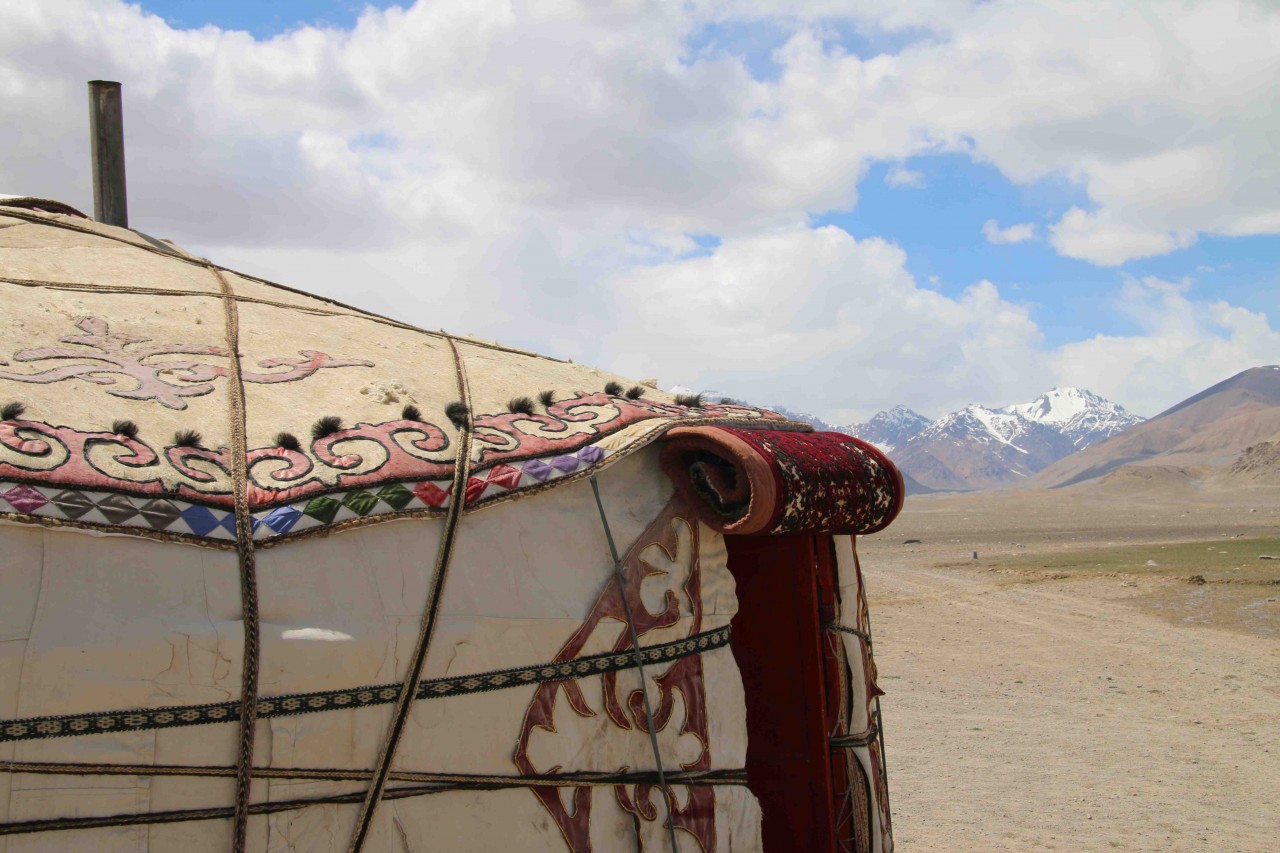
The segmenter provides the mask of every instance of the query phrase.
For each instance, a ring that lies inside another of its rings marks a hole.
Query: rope
[[[408,717],[435,628],[457,530],[465,501],[471,450],[471,407],[469,389],[462,359],[454,340],[446,337],[453,356],[460,403],[466,407],[467,415],[460,428],[451,496],[435,566],[434,574],[421,621],[419,633],[406,676],[402,683],[393,716],[349,845],[350,853],[359,853],[366,839],[378,804],[382,798],[393,758]]]
[[[850,634],[858,637],[865,641],[869,647],[873,644],[869,633],[851,627],[835,624],[826,624],[821,627],[826,630]]]
[[[235,807],[215,807],[211,808],[121,814],[109,816],[62,818],[15,822],[0,825],[0,836],[26,834],[59,830],[78,830],[108,827],[161,824],[230,818],[235,815]],[[250,804],[247,810],[250,815],[270,814],[301,809],[316,805],[356,803],[362,795],[354,793],[320,798],[262,802]],[[416,786],[390,790],[386,795],[389,800],[453,790],[448,786]]]
[[[865,732],[858,734],[850,734],[831,737],[829,743],[832,750],[869,746],[879,736],[879,726],[873,721]]]
[[[135,825],[149,825],[224,819],[234,816],[234,807],[215,807],[154,812],[137,812],[112,815],[31,820],[0,824],[0,836],[19,835],[62,830],[76,830]],[[653,774],[618,774],[608,777],[601,773],[598,778],[544,783],[540,778],[476,777],[471,784],[458,783],[407,786],[388,789],[382,798],[393,800],[461,790],[488,791],[547,784],[585,785],[652,784]],[[252,803],[248,809],[250,815],[270,814],[302,809],[317,805],[353,804],[361,801],[363,795],[357,792],[317,798]],[[747,784],[746,770],[677,774],[685,785],[727,785],[742,786]]]
[[[228,282],[220,270],[208,264],[223,293],[229,363],[228,388],[230,400],[231,460],[235,513],[236,545],[239,565],[244,645],[242,672],[241,707],[235,791],[233,850],[237,853],[245,851],[257,713],[260,636],[255,554],[247,489],[247,441],[245,431],[246,418],[244,392],[240,366],[238,305]]]
[[[451,335],[442,331],[430,330],[388,318],[349,304],[265,279],[215,265],[209,261],[184,254],[175,249],[148,244],[140,244],[113,233],[104,233],[76,223],[49,219],[17,208],[6,208],[0,205],[0,215],[22,220],[28,223],[68,230],[119,243],[166,257],[180,262],[225,272],[231,272],[243,279],[302,296],[360,314],[361,318],[385,325],[448,340],[461,340],[470,345],[563,364],[564,360],[492,342]],[[151,239],[140,231],[125,229],[145,240]],[[288,307],[306,310],[303,306],[288,305]]]
[[[627,596],[621,562],[602,501],[597,480],[594,474],[589,478],[613,562],[614,575],[619,587],[619,596],[622,602],[634,653],[635,665],[641,680],[641,692],[651,746],[655,761],[658,781],[663,793],[663,800],[667,815],[667,824],[671,853],[678,853],[678,848],[672,811],[673,796],[670,790],[662,762],[661,751],[657,740],[655,723],[648,692],[648,684],[645,674],[639,640],[631,608]]]
[[[470,786],[514,788],[536,786],[569,787],[592,786],[611,786],[619,784],[651,784],[657,781],[657,773],[650,771],[617,772],[587,771],[559,773],[510,775],[393,771],[388,774],[389,781],[429,784],[445,783],[464,788]],[[0,766],[6,772],[36,775],[100,776],[223,777],[233,777],[237,771],[236,766],[123,764],[98,764],[78,762],[47,762],[3,761]],[[254,771],[256,777],[297,780],[335,781],[362,781],[368,778],[368,770],[340,768],[257,767]],[[674,771],[667,777],[682,784],[740,784],[746,781],[745,770],[718,769],[706,771]]]
[[[177,290],[136,285],[104,285],[85,282],[51,282],[0,276],[0,284],[32,288],[39,288],[57,291],[82,292],[111,295],[117,294],[188,298],[201,297],[219,298],[224,295],[215,290]],[[348,312],[331,310],[239,294],[231,294],[238,303],[258,304],[287,309],[308,315],[340,317],[350,316]]]

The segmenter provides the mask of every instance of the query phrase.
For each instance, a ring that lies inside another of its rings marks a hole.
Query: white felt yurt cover
[[[723,537],[700,520],[660,468],[656,439],[677,424],[806,429],[769,412],[742,405],[678,405],[671,395],[575,364],[406,325],[220,268],[161,241],[93,222],[54,205],[0,203],[0,517],[0,850],[340,850],[359,837],[367,850],[660,850],[669,843],[668,808],[680,850],[759,850],[760,809],[744,782],[746,723],[741,678],[727,641],[737,605]],[[662,794],[646,714],[651,713],[669,801]]]

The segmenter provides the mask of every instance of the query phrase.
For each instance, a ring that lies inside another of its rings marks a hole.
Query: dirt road
[[[1139,606],[1150,585],[1170,582],[1097,577],[1012,576],[974,568],[937,568],[927,543],[914,553],[902,547],[902,537],[922,529],[926,517],[937,540],[941,529],[954,530],[937,502],[907,513],[895,533],[860,545],[871,599],[876,655],[881,673],[895,835],[901,850],[1169,850],[1280,851],[1280,640],[1162,617]],[[962,504],[954,510],[956,523],[973,508]],[[1008,539],[997,529],[990,542]]]

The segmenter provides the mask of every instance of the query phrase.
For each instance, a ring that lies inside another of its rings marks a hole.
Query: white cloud
[[[1099,335],[1058,347],[1051,355],[1053,373],[1059,384],[1080,385],[1115,400],[1144,415],[1154,415],[1190,395],[1247,368],[1275,362],[1280,346],[1280,332],[1272,328],[1267,316],[1216,300],[1195,300],[1190,282],[1170,282],[1153,277],[1127,280],[1115,308],[1134,321],[1138,331],[1131,335]]]
[[[1050,229],[1050,242],[1062,255],[1087,260],[1102,266],[1117,266],[1129,260],[1165,254],[1176,249],[1188,247],[1196,241],[1196,232],[1185,230],[1174,232],[1156,230],[1120,221],[1111,209],[1091,214],[1073,206]]]
[[[896,54],[866,59],[846,54],[808,32],[797,33],[778,54],[785,68],[775,90],[781,111],[776,134],[782,139],[788,126],[817,137],[800,144],[813,164],[823,159],[829,169],[839,161],[822,155],[823,136],[854,140],[864,157],[901,159],[942,151],[960,152],[992,165],[1019,184],[1052,177],[1074,183],[1088,195],[1093,214],[1072,213],[1058,225],[1063,236],[1053,244],[1063,253],[1109,265],[1186,246],[1197,233],[1242,234],[1280,233],[1280,167],[1269,141],[1280,134],[1280,52],[1280,8],[1247,2],[1155,3],[1129,2],[1035,3],[994,0],[951,15],[931,35]],[[1107,249],[1094,252],[1080,231],[1082,226]]]
[[[885,174],[885,183],[892,188],[923,188],[925,184],[925,179],[922,172],[908,169],[900,165],[895,165]]]
[[[901,165],[907,158],[954,150],[992,164],[1018,183],[1056,175],[1080,184],[1094,213],[1066,212],[1051,243],[1063,253],[1108,265],[1185,246],[1198,233],[1280,233],[1280,169],[1270,141],[1280,134],[1280,11],[1241,0],[1178,4],[1013,2],[901,4],[728,4],[717,0],[631,9],[586,2],[498,6],[450,0],[364,12],[352,32],[303,28],[264,42],[212,28],[183,32],[116,0],[50,0],[0,9],[0,122],[41,132],[9,135],[0,164],[0,186],[86,203],[88,181],[84,150],[83,80],[115,76],[125,81],[132,200],[141,224],[160,221],[175,236],[220,246],[325,244],[352,247],[403,245],[408,239],[483,239],[521,217],[591,232],[750,233],[856,204],[858,183],[876,160],[896,163],[885,178],[892,187],[918,186],[922,175]],[[775,81],[753,80],[744,58],[722,50],[690,52],[690,39],[718,23],[760,23],[791,34],[773,56],[781,72]],[[843,18],[869,35],[911,27],[929,34],[895,53],[860,58],[839,48],[827,23]]]
[[[1040,348],[1041,334],[1024,307],[1005,301],[991,282],[976,283],[955,299],[918,285],[905,267],[906,255],[899,247],[877,238],[859,240],[831,226],[815,229],[800,227],[726,241],[711,255],[626,271],[609,283],[622,312],[632,320],[608,340],[606,360],[635,375],[658,375],[666,381],[719,389],[730,395],[775,402],[851,420],[900,402],[930,410],[1011,393],[1033,395],[1049,385],[1048,363]]]
[[[891,163],[886,182],[903,188],[923,179],[902,164],[942,152],[972,157],[1019,183],[1066,180],[1088,197],[1048,227],[1049,244],[1062,254],[1109,266],[1186,247],[1201,234],[1280,233],[1280,167],[1271,142],[1280,135],[1280,10],[1248,3],[966,2],[827,4],[699,2],[630,7],[588,2],[490,4],[448,0],[363,12],[353,31],[304,28],[264,41],[211,27],[184,32],[117,0],[48,0],[0,5],[0,188],[89,205],[84,80],[106,78],[124,82],[132,220],[136,225],[248,270],[432,327],[442,326],[675,381],[700,382],[745,396],[789,394],[820,412],[860,411],[903,401],[936,412],[954,400],[1014,398],[1044,390],[1077,354],[1084,374],[1100,365],[1093,353],[1176,343],[1158,327],[1131,338],[1080,340],[1077,349],[1045,349],[1029,312],[983,282],[953,298],[915,284],[897,246],[806,226],[813,215],[855,206],[858,186],[874,163]],[[693,38],[720,23],[768,26],[786,37],[773,56],[777,79],[754,80],[745,57],[723,50],[694,51]],[[1217,365],[1257,355],[1242,319],[1181,293],[1196,322],[1185,326]],[[864,35],[915,39],[893,54],[853,56],[832,38],[842,17]],[[1138,360],[1131,388],[1150,399],[1187,393],[1176,377],[1152,380],[1155,362]],[[989,236],[1021,237],[1030,222],[1001,229],[992,221]],[[1151,302],[1167,315],[1181,302]]]
[[[604,359],[633,375],[658,375],[665,380],[813,412],[835,422],[854,422],[900,402],[935,416],[975,400],[998,405],[1029,399],[1053,386],[1070,385],[1091,389],[1149,416],[1239,371],[1275,360],[1280,338],[1265,316],[1220,301],[1195,298],[1193,282],[1126,278],[1113,308],[1136,327],[1132,335],[1099,335],[1050,347],[1027,307],[1005,299],[994,284],[982,280],[953,298],[918,284],[906,269],[906,254],[898,247],[877,238],[858,240],[838,228],[797,228],[727,241],[710,255],[631,270],[609,283],[620,310],[633,321],[608,340]]]
[[[993,244],[1016,244],[1033,239],[1035,235],[1035,223],[1025,223],[1017,224],[1001,229],[995,219],[989,219],[983,225],[982,232],[987,241]]]

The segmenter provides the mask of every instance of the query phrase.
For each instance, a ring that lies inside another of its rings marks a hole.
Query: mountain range
[[[1027,403],[991,408],[973,403],[934,421],[902,405],[878,413],[864,423],[839,425],[777,405],[764,405],[791,419],[810,423],[818,430],[843,432],[873,443],[890,455],[905,476],[908,494],[1021,486],[1053,488],[1122,479],[1145,483],[1213,480],[1280,484],[1280,365],[1248,369],[1192,396],[1147,421],[1127,411],[1122,406],[1081,388],[1056,388]],[[705,392],[710,400],[722,395]]]
[[[933,421],[901,405],[879,413],[865,423],[841,427],[842,431],[876,444],[889,453],[902,470],[930,490],[964,490],[997,487],[1019,482],[1083,448],[1116,434],[1144,420],[1113,402],[1080,388],[1056,388],[1027,403],[995,408],[972,404]]]
[[[1276,447],[1280,440],[1280,366],[1272,365],[1244,371],[1194,395],[1145,422],[1058,461],[1037,474],[1028,484],[1043,487],[1061,487],[1120,475],[1139,476],[1158,468],[1185,476],[1259,480],[1280,470],[1275,463]]]

